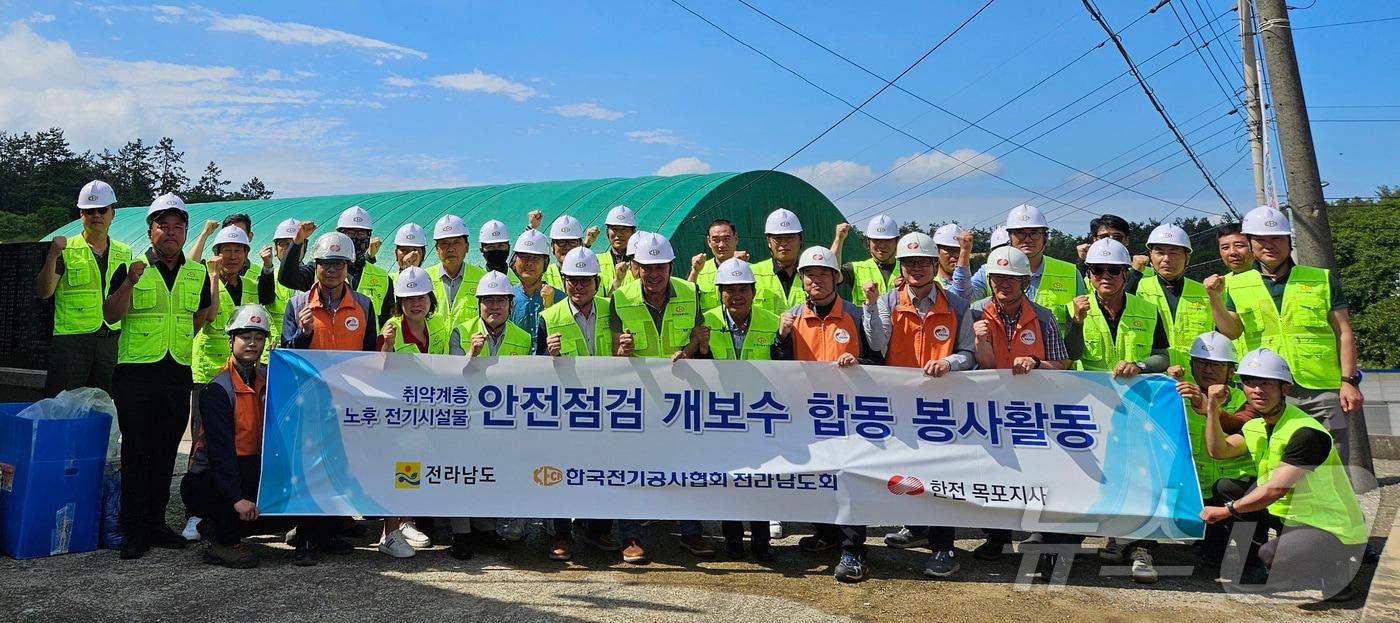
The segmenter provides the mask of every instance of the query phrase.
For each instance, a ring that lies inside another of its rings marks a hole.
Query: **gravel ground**
[[[84,620],[315,621],[456,619],[503,621],[865,621],[1108,620],[1271,621],[1356,621],[1375,566],[1365,565],[1355,586],[1364,590],[1348,603],[1316,605],[1316,592],[1269,597],[1228,595],[1203,568],[1184,576],[1165,576],[1166,567],[1191,565],[1190,547],[1163,543],[1155,558],[1163,579],[1152,585],[1134,585],[1129,578],[1104,575],[1092,548],[1077,557],[1066,586],[1018,583],[1021,556],[1009,556],[993,564],[973,561],[968,552],[981,542],[980,530],[960,530],[958,544],[963,570],[950,580],[930,581],[920,575],[927,550],[900,551],[884,547],[879,539],[888,529],[871,526],[873,579],[858,585],[840,585],[829,576],[835,553],[807,554],[796,549],[797,533],[776,542],[780,558],[770,567],[750,562],[695,558],[676,546],[673,523],[650,526],[647,543],[653,563],[643,566],[625,565],[616,555],[580,547],[572,563],[546,561],[547,537],[533,524],[525,542],[507,550],[478,551],[476,558],[464,563],[449,558],[444,544],[403,561],[378,554],[370,538],[358,540],[353,555],[327,558],[311,569],[291,566],[291,550],[275,538],[256,539],[254,548],[264,559],[260,569],[234,571],[201,563],[202,544],[179,551],[156,550],[139,561],[120,561],[112,550],[25,561],[0,558],[0,621]],[[1376,546],[1382,548],[1400,501],[1400,461],[1377,461],[1381,488],[1362,496]],[[720,545],[718,524],[706,524],[715,546]],[[180,527],[182,510],[173,507],[169,523]],[[445,544],[451,538],[439,531],[434,542]],[[1089,539],[1084,547],[1095,548],[1103,539]],[[376,522],[362,522],[377,537]],[[806,533],[805,526],[792,525],[789,530]]]

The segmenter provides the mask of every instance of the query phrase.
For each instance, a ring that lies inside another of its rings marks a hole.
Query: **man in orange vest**
[[[807,299],[803,304],[793,307],[781,315],[778,334],[771,349],[773,360],[785,360],[833,362],[842,368],[863,364],[879,364],[882,360],[880,353],[873,347],[863,328],[863,315],[861,309],[839,297],[835,291],[840,279],[840,265],[834,253],[824,247],[814,245],[801,253],[797,267]],[[863,581],[869,573],[866,558],[866,527],[816,524],[816,535],[801,538],[798,545],[803,551],[816,552],[840,546],[842,553],[833,575],[838,581],[851,583]]]
[[[944,376],[949,372],[973,369],[975,343],[968,316],[968,303],[959,296],[946,292],[936,279],[939,249],[933,238],[921,232],[911,232],[898,240],[896,252],[902,283],[895,289],[880,295],[879,284],[869,281],[858,285],[865,291],[864,327],[873,345],[883,352],[886,365],[921,368],[926,375],[936,378]],[[954,557],[954,527],[905,526],[898,532],[887,535],[884,542],[891,547],[905,548],[928,544],[933,553],[926,563],[924,575],[943,579],[957,572],[960,566]]]
[[[980,369],[1011,369],[1014,375],[1028,374],[1035,369],[1067,370],[1083,349],[1081,326],[1071,322],[1069,337],[1062,338],[1057,321],[1052,311],[1030,300],[1025,294],[1033,274],[1028,256],[1015,246],[1000,246],[990,252],[985,268],[992,296],[973,302],[968,313],[975,339],[975,357]],[[973,557],[978,560],[995,561],[1007,552],[1012,538],[1011,530],[989,528],[986,541],[973,550]]]
[[[353,242],[341,232],[330,232],[318,238],[312,248],[311,259],[315,269],[315,282],[308,291],[296,293],[287,303],[283,319],[282,346],[290,348],[364,351],[377,351],[378,327],[372,305],[368,297],[349,288],[346,278],[349,266],[354,258]]]

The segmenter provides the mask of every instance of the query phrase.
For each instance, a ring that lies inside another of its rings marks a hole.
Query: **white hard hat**
[[[507,226],[501,221],[493,219],[484,223],[479,230],[478,243],[483,244],[509,243],[510,239]]]
[[[1293,380],[1287,363],[1282,357],[1272,350],[1265,348],[1259,348],[1245,354],[1240,363],[1238,370],[1238,376],[1245,377],[1264,378],[1280,380],[1292,384]]]
[[[426,295],[433,291],[433,284],[427,271],[420,267],[410,266],[399,273],[394,282],[394,296],[400,298]]]
[[[235,308],[224,328],[225,332],[230,335],[236,332],[249,329],[260,330],[266,334],[270,332],[270,315],[267,309],[258,304],[244,304]]]
[[[840,274],[840,266],[834,253],[829,249],[823,246],[813,246],[803,251],[800,257],[797,267],[799,271],[809,267],[819,267],[828,268]]]
[[[1246,213],[1242,223],[1242,233],[1249,235],[1269,236],[1278,235],[1291,236],[1290,223],[1283,213],[1277,209],[1269,206],[1260,206]]]
[[[294,239],[298,228],[300,224],[295,218],[289,218],[279,223],[273,236],[273,240]]]
[[[584,228],[581,222],[576,218],[570,215],[562,215],[555,219],[551,225],[549,236],[551,240],[583,239],[584,234]]]
[[[990,233],[990,248],[995,249],[1009,244],[1009,235],[1005,226],[998,226]]]
[[[527,229],[518,237],[513,247],[513,252],[548,256],[550,252],[549,247],[549,241],[544,234],[535,229]]]
[[[945,224],[936,229],[932,237],[935,245],[939,246],[956,247],[960,246],[957,237],[963,230],[956,222]]]
[[[866,238],[871,239],[894,239],[899,237],[899,226],[893,219],[886,215],[880,214],[872,218],[867,225],[864,233]]]
[[[622,226],[637,227],[637,219],[635,214],[631,209],[624,205],[619,205],[612,208],[609,212],[605,220],[605,226]]]
[[[801,234],[803,230],[800,220],[796,214],[789,210],[780,208],[774,211],[767,216],[765,223],[765,234],[770,235]]]
[[[417,224],[412,222],[402,224],[395,233],[394,242],[395,246],[425,248],[427,244],[427,238],[425,230]]]
[[[1192,246],[1189,234],[1182,228],[1174,224],[1161,224],[1152,230],[1147,241],[1149,248],[1153,245],[1171,245],[1185,248],[1188,252],[1192,251]]]
[[[170,210],[177,210],[188,217],[188,210],[183,200],[178,196],[172,193],[167,193],[156,198],[149,206],[146,218],[148,222],[161,213]]]
[[[736,257],[732,257],[720,264],[717,269],[715,281],[716,285],[756,284],[756,282],[752,269],[748,262]]]
[[[916,231],[905,235],[899,239],[896,252],[896,258],[901,259],[909,257],[918,257],[935,258],[938,254],[935,239],[921,232]]]
[[[1226,336],[1216,331],[1210,331],[1201,334],[1195,338],[1190,348],[1190,357],[1219,362],[1236,363],[1236,357],[1232,341]]]
[[[1096,265],[1131,265],[1131,255],[1125,246],[1117,241],[1110,238],[1103,238],[1094,242],[1088,249],[1084,263]]]
[[[986,265],[986,274],[991,275],[996,274],[1003,275],[1029,277],[1032,273],[1029,260],[1025,253],[1015,247],[1005,245],[993,249],[989,254]]]
[[[673,248],[669,240],[658,234],[649,232],[644,234],[634,234],[634,238],[644,236],[643,240],[637,242],[634,259],[638,264],[649,265],[665,264],[674,261],[675,257]]]
[[[311,249],[310,256],[313,262],[323,260],[336,260],[355,261],[355,252],[353,243],[347,235],[337,231],[332,231],[324,234],[317,238]]]
[[[566,254],[560,270],[562,275],[576,277],[598,276],[601,272],[597,255],[588,248],[580,246],[571,250]]]
[[[433,240],[439,240],[457,237],[469,237],[469,232],[467,226],[463,220],[455,215],[448,214],[438,219],[434,227]]]
[[[477,286],[476,295],[479,299],[486,296],[514,296],[514,291],[513,286],[506,275],[497,271],[489,271],[479,281]]]
[[[627,256],[636,256],[638,246],[645,237],[653,232],[640,231],[636,231],[629,239],[627,243],[625,252]]]
[[[373,222],[368,212],[357,205],[346,209],[339,215],[337,223],[337,228],[359,229],[373,230]]]
[[[213,241],[212,248],[217,250],[220,244],[240,244],[247,248],[251,248],[250,241],[246,232],[240,227],[236,225],[229,225],[221,229],[216,235]]]
[[[1027,228],[1047,228],[1048,224],[1044,215],[1039,208],[1029,204],[1021,204],[1012,209],[1008,214],[1005,225],[1008,230]]]
[[[87,209],[105,207],[116,202],[115,192],[109,184],[100,180],[93,180],[84,185],[78,196],[77,207],[81,209]]]

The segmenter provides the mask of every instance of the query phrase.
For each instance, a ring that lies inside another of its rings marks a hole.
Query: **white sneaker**
[[[410,558],[415,556],[416,552],[406,541],[401,530],[395,530],[384,536],[378,544],[378,548],[380,552],[395,558]]]
[[[1114,538],[1109,538],[1106,544],[1098,550],[1098,557],[1101,561],[1114,564],[1121,564],[1127,561],[1127,544]]]
[[[1147,584],[1154,583],[1158,580],[1158,575],[1155,569],[1152,553],[1144,548],[1138,547],[1133,550],[1131,554],[1132,564],[1131,573],[1135,582]]]
[[[411,547],[415,549],[423,549],[430,548],[432,545],[430,537],[416,528],[414,522],[403,522],[399,529],[406,543]]]
[[[784,530],[781,521],[769,521],[769,531],[770,539],[782,539],[784,536]]]
[[[201,518],[192,516],[188,520],[181,534],[181,536],[190,542],[197,542],[201,540],[201,536],[197,528],[198,524],[201,522]]]

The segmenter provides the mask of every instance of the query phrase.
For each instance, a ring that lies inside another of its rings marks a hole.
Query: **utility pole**
[[[1239,0],[1238,7],[1242,53],[1246,116],[1250,141],[1254,180],[1256,192],[1255,206],[1268,205],[1265,184],[1265,166],[1263,156],[1263,129],[1255,51],[1253,41],[1254,29],[1251,0]]]
[[[1288,192],[1288,203],[1291,207],[1296,261],[1301,264],[1336,270],[1333,245],[1322,188],[1285,0],[1256,0],[1264,57],[1271,79],[1271,93]],[[1376,486],[1371,449],[1364,414],[1359,411],[1344,414],[1348,447],[1347,471],[1357,492],[1368,491]]]

